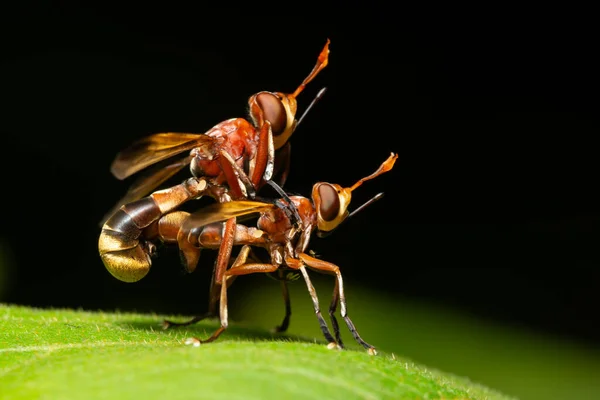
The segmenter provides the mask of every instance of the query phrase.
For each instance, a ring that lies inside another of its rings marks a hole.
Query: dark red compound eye
[[[281,134],[285,129],[287,121],[287,114],[282,102],[278,97],[270,93],[260,93],[256,99],[257,102],[264,114],[266,120],[271,123],[272,132],[275,136]]]
[[[321,201],[320,204],[319,209],[321,217],[326,221],[331,221],[337,217],[339,213],[340,207],[340,202],[338,193],[336,189],[332,186],[328,184],[321,184],[318,189],[318,193]]]

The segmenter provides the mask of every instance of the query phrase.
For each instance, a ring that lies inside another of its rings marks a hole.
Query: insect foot
[[[377,355],[377,352],[375,348],[373,347],[372,347],[367,350],[367,351],[369,355],[373,356]]]
[[[202,342],[198,339],[196,338],[187,338],[184,343],[186,344],[184,345],[192,345],[195,347],[199,347],[201,343]]]
[[[329,344],[328,342],[327,348],[331,350],[333,349],[338,350],[342,350],[342,347],[340,346],[335,342],[330,342]]]

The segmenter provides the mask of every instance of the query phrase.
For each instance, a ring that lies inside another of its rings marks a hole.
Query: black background
[[[299,5],[285,13],[282,4],[184,8],[146,5],[131,9],[61,2],[54,5],[6,10],[2,13],[0,81],[2,150],[2,220],[0,232],[10,265],[9,284],[2,301],[34,305],[195,313],[200,310],[210,267],[182,280],[175,252],[158,259],[150,276],[132,286],[117,281],[106,272],[97,253],[98,222],[129,184],[112,178],[108,170],[115,153],[136,139],[152,133],[170,131],[203,132],[224,119],[245,116],[247,97],[260,90],[292,91],[309,72],[327,38],[331,39],[330,64],[298,99],[301,111],[323,85],[328,91],[292,138],[292,171],[286,189],[308,195],[314,181],[329,181],[348,186],[371,172],[393,151],[400,155],[393,170],[356,190],[354,205],[383,190],[387,195],[326,240],[313,239],[311,248],[341,266],[347,278],[400,296],[421,298],[457,306],[479,315],[598,343],[600,335],[595,325],[600,303],[599,243],[600,217],[597,189],[598,164],[595,74],[593,36],[589,10],[566,9],[481,8],[416,10],[401,6]]]

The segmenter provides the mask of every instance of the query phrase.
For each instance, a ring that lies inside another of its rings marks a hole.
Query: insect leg
[[[282,322],[279,326],[274,327],[273,332],[277,333],[281,333],[286,332],[289,326],[291,315],[291,302],[288,289],[287,283],[288,279],[287,279],[283,270],[279,269],[277,272],[277,279],[281,283],[282,294],[284,302],[285,308],[285,314]],[[254,263],[261,263],[263,262],[251,249],[249,257]]]
[[[236,218],[234,217],[229,219],[224,223],[222,237],[216,262],[211,282],[208,311],[204,314],[197,316],[186,322],[179,323],[168,320],[163,320],[163,329],[175,326],[187,326],[198,322],[204,319],[216,316],[217,303],[219,298],[219,287],[223,279],[223,275],[227,268],[231,255],[236,229]]]
[[[263,181],[267,181],[272,178],[274,166],[274,154],[275,154],[271,124],[269,121],[265,121],[260,128],[257,151],[253,161],[250,166],[250,178],[255,188],[260,187]]]
[[[255,195],[255,187],[243,170],[239,167],[229,153],[223,150],[219,152],[220,157],[218,159],[219,166],[224,175],[229,187],[229,192],[234,199],[240,199],[248,197],[253,198]]]
[[[337,279],[337,291],[339,296],[340,312],[348,327],[356,341],[368,350],[369,354],[373,355],[377,354],[374,347],[362,339],[347,313],[347,310],[345,297],[342,277],[338,266],[331,263],[314,258],[302,252],[299,256],[300,260],[314,270],[321,272],[335,275]]]
[[[284,146],[276,151],[275,163],[274,172],[274,176],[279,176],[275,179],[279,186],[283,187],[284,186],[290,171],[291,161],[291,145],[288,141]]]
[[[339,346],[336,342],[331,334],[327,325],[321,313],[320,308],[319,302],[316,291],[309,277],[304,264],[298,268],[301,272],[303,276],[307,286],[310,295],[312,299],[315,312],[321,328],[323,334],[328,342],[328,348],[339,348]]]
[[[288,287],[287,286],[287,282],[283,276],[283,273],[280,269],[279,274],[281,284],[282,294],[284,300],[285,308],[285,315],[283,320],[280,325],[275,327],[274,332],[281,333],[287,331],[289,325],[291,314],[291,304]]]
[[[341,337],[340,331],[337,319],[336,320],[335,313],[336,309],[339,302],[339,287],[338,282],[336,279],[331,303],[329,309],[329,315],[333,328],[336,340],[340,347],[344,347]]]
[[[232,277],[233,277],[255,273],[268,273],[275,272],[279,266],[277,265],[265,263],[255,263],[243,264],[247,257],[250,247],[245,245],[230,270],[225,271],[221,283],[220,308],[220,312],[221,326],[207,339],[203,340],[195,338],[186,339],[186,344],[192,344],[196,346],[202,343],[207,343],[215,340],[228,328],[227,290],[227,280]]]

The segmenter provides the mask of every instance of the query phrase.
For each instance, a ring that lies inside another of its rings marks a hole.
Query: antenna
[[[294,225],[301,226],[302,224],[302,220],[296,208],[287,194],[277,183],[271,180],[268,180],[267,183],[286,201],[288,205],[286,208],[291,215],[295,221]]]
[[[303,113],[297,122],[295,128],[293,129],[296,129],[310,110],[323,96],[327,89],[326,87],[323,87],[317,94],[313,100],[311,102],[307,108]]]
[[[333,229],[329,231],[319,231],[318,230],[317,235],[319,238],[323,238],[328,236],[332,233],[339,228],[340,224],[341,225],[351,217],[371,204],[380,199],[384,196],[384,192],[381,192],[360,206],[358,208],[348,215],[348,217],[343,220],[338,226]]]
[[[384,196],[384,192],[381,192],[360,206],[355,210],[349,214],[349,216],[345,219],[348,219],[371,204],[380,199]]]

